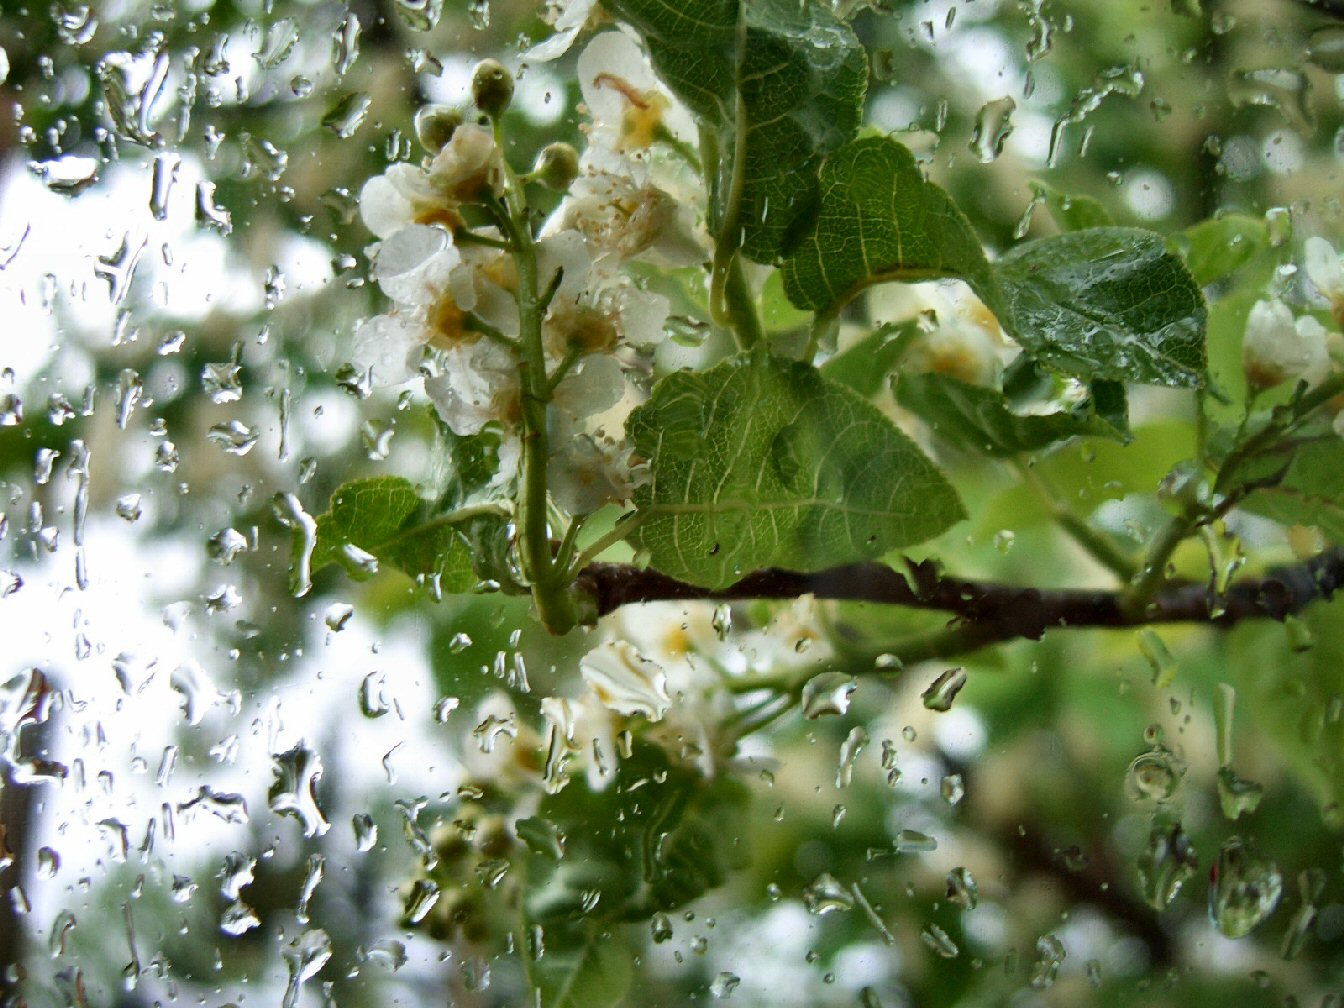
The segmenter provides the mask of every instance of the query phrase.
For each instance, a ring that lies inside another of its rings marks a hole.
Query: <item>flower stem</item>
[[[522,454],[520,493],[518,504],[519,560],[523,575],[532,588],[533,601],[541,621],[552,633],[565,634],[579,622],[574,599],[569,591],[569,575],[552,554],[547,513],[547,469],[549,454],[546,414],[553,390],[547,375],[542,329],[546,295],[539,287],[536,248],[527,218],[528,210],[519,185],[510,171],[505,206],[495,202],[490,208],[512,245],[517,275],[517,298],[519,318],[518,358],[521,390]]]

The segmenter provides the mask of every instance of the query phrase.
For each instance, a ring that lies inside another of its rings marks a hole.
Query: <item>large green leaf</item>
[[[1279,483],[1274,487],[1252,493],[1243,504],[1246,509],[1287,524],[1316,525],[1335,543],[1344,543],[1344,439],[1331,437],[1299,448]]]
[[[967,280],[996,315],[1002,304],[991,269],[974,230],[946,192],[925,179],[910,150],[888,137],[865,137],[848,144],[827,158],[820,172],[821,200],[816,223],[783,265],[785,291],[795,306],[818,311],[832,310],[866,287],[886,281],[955,277]]]
[[[438,577],[438,587],[445,592],[468,592],[478,580],[472,571],[470,555],[451,521],[430,513],[429,503],[421,498],[414,484],[401,477],[376,477],[347,482],[333,494],[329,511],[316,519],[317,536],[311,562],[314,571],[331,562],[340,563],[353,578],[362,579],[373,573],[369,564],[360,560],[360,554],[367,554],[416,578]]]
[[[741,250],[752,259],[768,263],[783,251],[798,223],[811,213],[816,197],[816,170],[822,156],[849,140],[859,127],[867,81],[867,54],[851,30],[822,3],[787,0],[692,0],[671,4],[661,0],[604,0],[608,10],[642,34],[657,73],[717,139],[720,158],[718,179],[712,180],[711,226],[718,231],[736,194],[731,183],[738,155],[737,142],[740,130],[742,159],[738,225],[742,228]]]
[[[902,374],[895,385],[896,396],[902,404],[926,420],[939,435],[960,448],[1000,457],[1037,450],[1074,436],[1096,436],[1123,441],[1127,434],[1099,414],[1090,399],[1074,411],[1037,415],[1020,415],[1009,410],[1002,395],[994,390],[966,384],[941,374]]]
[[[634,977],[634,954],[620,927],[604,931],[589,927],[582,930],[582,939],[574,944],[556,941],[556,930],[543,930],[544,954],[531,966],[530,975],[540,1008],[612,1008],[623,1003]]]
[[[1094,228],[1020,245],[1002,257],[995,269],[1007,306],[1007,315],[996,311],[1001,323],[1018,342],[1050,366],[1077,376],[1189,388],[1200,387],[1206,374],[1204,334],[1207,313],[1201,291],[1184,265],[1158,234],[1134,228]],[[992,310],[996,306],[977,289]]]
[[[524,907],[528,921],[545,927],[548,947],[577,949],[585,944],[590,928],[646,918],[655,912],[676,909],[724,882],[734,868],[742,865],[746,851],[744,814],[750,795],[744,784],[729,773],[706,777],[699,768],[674,761],[660,745],[637,738],[629,755],[620,759],[610,786],[594,791],[577,775],[560,792],[543,797],[536,817],[564,837],[560,858],[551,851],[530,849],[526,857],[527,892]]]
[[[1156,233],[1130,228],[1091,228],[1017,246],[991,265],[967,220],[944,190],[924,178],[911,152],[889,137],[864,137],[829,155],[821,169],[821,200],[815,224],[782,265],[786,292],[796,306],[832,314],[867,286],[888,281],[917,281],[944,277],[965,280],[1015,340],[1049,367],[1089,380],[1103,379],[1196,388],[1205,380],[1204,334],[1206,311],[1200,290],[1183,263]]]
[[[651,460],[652,481],[636,491],[635,504],[646,517],[630,536],[632,544],[649,552],[653,566],[669,575],[714,589],[725,588],[753,570],[774,566],[807,571],[876,557],[890,550],[929,539],[965,515],[954,489],[920,450],[875,407],[805,364],[776,358],[759,349],[724,362],[704,373],[675,373],[659,382],[650,401],[631,415],[627,428],[638,452]]]

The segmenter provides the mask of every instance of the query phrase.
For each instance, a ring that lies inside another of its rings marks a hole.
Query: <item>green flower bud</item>
[[[460,110],[445,105],[431,104],[423,107],[416,113],[414,123],[416,134],[420,142],[429,154],[437,155],[450,140],[453,134],[462,123],[464,118]]]
[[[577,150],[570,144],[563,142],[554,142],[546,146],[539,154],[532,173],[532,177],[546,187],[558,192],[565,192],[579,174],[579,156]]]
[[[508,108],[514,94],[514,80],[512,75],[501,63],[493,59],[485,59],[476,67],[472,83],[472,96],[477,107],[487,115],[497,118]]]

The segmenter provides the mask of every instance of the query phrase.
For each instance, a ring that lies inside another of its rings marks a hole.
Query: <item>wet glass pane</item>
[[[1344,636],[1335,590],[1344,580],[1344,241],[1339,204],[1344,8],[1318,2],[995,0],[411,0],[6,4],[0,31],[0,981],[5,1004],[614,1005],[1338,1005],[1341,989]]]

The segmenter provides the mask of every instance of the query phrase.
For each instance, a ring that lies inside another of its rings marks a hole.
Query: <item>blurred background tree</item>
[[[549,32],[539,5],[519,0],[127,3],[4,5],[0,29],[0,305],[0,611],[6,659],[0,959],[11,1004],[149,1004],[171,999],[357,1004],[522,1004],[517,935],[482,910],[498,788],[527,754],[527,727],[477,708],[501,688],[527,713],[571,677],[584,635],[548,639],[517,599],[452,595],[426,606],[426,589],[390,572],[358,585],[329,568],[298,598],[290,590],[289,530],[354,475],[433,477],[445,451],[422,404],[370,388],[346,362],[354,322],[379,310],[355,201],[363,182],[394,161],[420,157],[412,117],[425,101],[463,102],[474,62],[490,54],[510,64]],[[1289,625],[1173,629],[1139,643],[1132,631],[1061,633],[956,659],[970,677],[951,712],[930,711],[918,696],[948,663],[925,663],[889,680],[865,679],[839,714],[783,718],[746,747],[750,854],[722,886],[674,915],[620,930],[623,962],[595,960],[594,975],[636,974],[628,1004],[675,1005],[717,997],[770,1005],[1334,1004],[1344,989],[1344,905],[1339,884],[1343,635],[1337,604],[1320,604]],[[1239,400],[1241,328],[1255,298],[1291,285],[1295,235],[1337,234],[1344,27],[1324,3],[878,0],[842,6],[871,54],[870,124],[910,145],[994,250],[1054,231],[1056,215],[1099,207],[1116,221],[1173,233],[1218,216],[1245,235],[1246,261],[1214,294],[1209,350],[1215,383]],[[1040,585],[1089,583],[1100,575],[1058,532],[1018,472],[974,468],[944,453],[975,516],[924,550],[960,573]],[[1037,468],[1066,504],[1121,537],[1143,538],[1155,519],[1137,500],[1193,449],[1193,426],[1173,395],[1136,396],[1132,445],[1065,444]],[[724,648],[760,648],[757,627],[839,676],[931,619],[854,605],[824,604],[803,633],[784,606],[734,605]],[[1210,925],[1208,872],[1234,834],[1276,864],[1285,894],[1276,914],[1235,943]],[[573,54],[522,70],[508,132],[519,167],[551,140],[581,141]],[[1232,733],[1237,772],[1264,789],[1258,808],[1232,821],[1221,813],[1216,717],[1234,691]],[[707,624],[714,608],[690,606],[617,616],[655,630]],[[1269,524],[1235,527],[1264,564],[1292,558],[1295,545]],[[433,859],[468,866],[432,908],[413,886]],[[1231,534],[1219,547],[1235,569],[1243,547]],[[1198,577],[1203,559],[1178,557]]]

